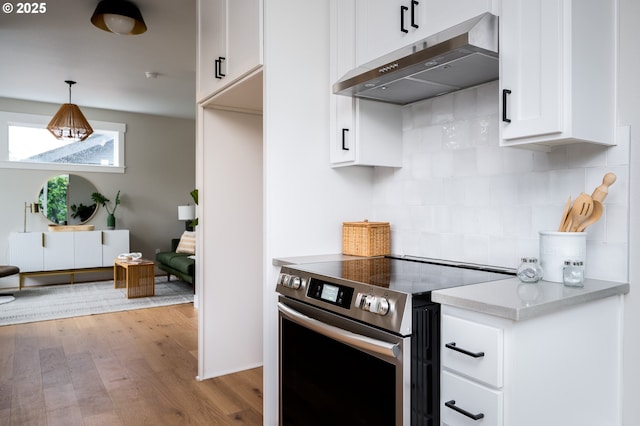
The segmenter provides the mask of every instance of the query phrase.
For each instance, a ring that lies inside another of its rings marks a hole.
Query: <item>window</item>
[[[61,170],[70,171],[92,171],[124,173],[124,135],[126,128],[126,124],[96,121],[91,121],[94,132],[87,140],[79,142],[58,140],[45,128],[51,117],[31,114],[0,112],[0,167],[7,168]]]

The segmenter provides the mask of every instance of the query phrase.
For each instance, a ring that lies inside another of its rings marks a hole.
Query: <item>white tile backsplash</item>
[[[453,106],[454,120],[457,121],[468,120],[477,117],[477,112],[478,110],[476,102],[477,98],[477,90],[464,90],[453,93]]]
[[[431,103],[431,108],[432,124],[446,124],[454,121],[453,100],[454,98],[452,94],[448,96],[442,96],[434,98],[425,102]],[[415,123],[415,117],[414,120]]]
[[[607,242],[618,243],[626,243],[628,234],[628,216],[626,206],[615,204],[608,204],[606,210],[603,214],[603,218],[594,225],[599,226],[594,230],[598,230],[597,234],[594,233],[594,239],[599,240],[606,240]]]
[[[391,222],[391,245],[394,253],[513,267],[517,267],[522,256],[538,256],[538,230],[556,230],[568,196],[575,198],[582,192],[591,193],[601,182],[604,174],[612,170],[618,177],[605,202],[605,213],[600,221],[588,229],[587,277],[626,281],[627,268],[626,253],[628,228],[627,185],[629,145],[624,137],[618,139],[620,145],[609,148],[590,144],[559,145],[549,152],[499,147],[498,82],[492,82],[484,85],[409,105],[403,108],[403,167],[398,169],[376,168],[374,175],[374,218]]]

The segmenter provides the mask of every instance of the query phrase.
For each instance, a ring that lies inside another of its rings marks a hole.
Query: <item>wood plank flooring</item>
[[[262,425],[262,367],[203,381],[197,381],[197,313],[191,304],[180,305],[0,327],[0,426],[75,425]]]

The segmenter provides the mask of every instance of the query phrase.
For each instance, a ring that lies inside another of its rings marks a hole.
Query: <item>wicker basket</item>
[[[361,256],[377,256],[390,254],[390,226],[388,222],[369,222],[366,220],[362,222],[343,222],[343,254]]]

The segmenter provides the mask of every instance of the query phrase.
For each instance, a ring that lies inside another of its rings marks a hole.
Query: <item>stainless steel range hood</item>
[[[348,73],[333,86],[333,92],[337,94],[362,98],[403,105],[484,83],[498,79],[499,74],[498,61],[498,16],[486,13],[441,32],[355,69]]]

